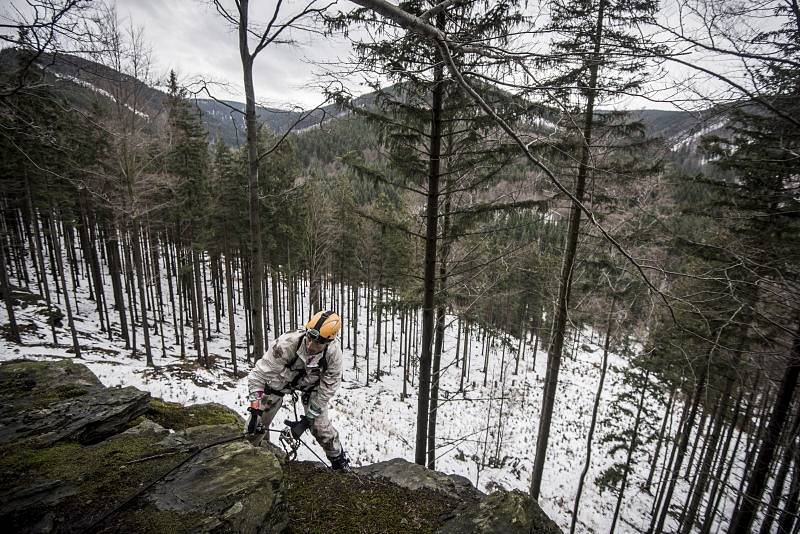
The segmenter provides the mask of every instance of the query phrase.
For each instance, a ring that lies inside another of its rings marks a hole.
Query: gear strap
[[[277,390],[272,388],[265,384],[264,390],[266,394],[276,395],[281,397],[287,393],[287,389],[294,392],[297,388],[297,384],[307,375],[307,369],[305,366],[301,369],[295,369],[293,368],[299,358],[300,358],[298,353],[302,345],[305,336],[301,335],[296,346],[294,357],[283,367],[297,372],[296,376],[282,388]],[[325,345],[324,351],[319,361],[319,365],[322,373],[324,373],[328,370],[327,351],[328,345]],[[303,391],[309,394],[318,388],[319,381],[311,387]]]

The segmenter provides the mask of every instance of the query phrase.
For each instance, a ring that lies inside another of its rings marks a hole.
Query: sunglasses
[[[306,335],[313,341],[317,343],[325,345],[329,344],[332,340],[321,336],[319,330],[315,329],[306,329]]]

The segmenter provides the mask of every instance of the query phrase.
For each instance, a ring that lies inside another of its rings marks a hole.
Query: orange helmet
[[[332,311],[320,311],[315,314],[305,325],[307,335],[312,339],[321,343],[328,343],[334,340],[341,328],[341,320],[338,314]]]

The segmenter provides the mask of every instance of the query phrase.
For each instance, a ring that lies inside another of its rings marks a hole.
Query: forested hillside
[[[356,1],[357,9],[310,4],[296,13],[278,2],[265,20],[248,19],[248,2],[215,2],[215,15],[239,47],[246,101],[219,98],[170,74],[156,77],[144,34],[127,27],[111,4],[35,0],[38,10],[11,15],[0,56],[0,280],[2,296],[0,357],[84,359],[107,385],[129,382],[180,402],[220,401],[244,414],[248,372],[283,332],[300,328],[318,310],[335,309],[343,319],[344,384],[331,406],[352,461],[357,465],[398,457],[465,476],[483,491],[501,487],[525,490],[566,532],[797,533],[800,526],[800,401],[796,392],[800,365],[800,201],[797,170],[800,13],[792,2],[742,3],[710,15],[716,2],[683,1],[682,24],[670,22],[676,6],[645,2],[547,0],[532,6],[519,2],[415,1],[395,5],[379,0]],[[330,71],[323,107],[303,110],[257,106],[259,55],[281,50],[285,30],[322,36],[345,31],[354,54],[339,67],[368,79],[369,91],[355,98]],[[631,95],[675,109],[621,108]],[[671,82],[668,65],[679,67],[680,76]]]

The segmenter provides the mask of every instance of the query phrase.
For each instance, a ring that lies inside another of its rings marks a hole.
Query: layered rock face
[[[237,415],[221,405],[203,405],[186,408],[152,399],[149,394],[132,388],[105,388],[86,367],[67,361],[56,362],[9,362],[0,367],[0,522],[11,532],[212,532],[285,532],[289,520],[285,504],[283,469],[274,454],[265,448],[256,449],[241,439],[241,423]],[[169,422],[172,429],[165,429],[158,421]]]
[[[401,459],[393,459],[359,468],[358,471],[370,477],[389,481],[400,486],[414,490],[431,490],[457,499],[458,504],[447,516],[440,527],[436,530],[436,534],[561,534],[561,530],[541,509],[536,501],[520,491],[496,491],[487,496],[478,490],[464,477],[457,475],[447,475]]]
[[[248,533],[383,532],[460,534],[465,533],[559,533],[558,528],[525,493],[499,491],[486,496],[461,476],[446,475],[400,459],[365,466],[344,474],[305,462],[287,464],[285,456],[267,443],[257,448],[242,438],[242,418],[224,406],[209,404],[186,407],[156,399],[134,388],[105,388],[86,367],[67,360],[56,362],[13,361],[0,365],[0,525],[8,532],[225,532]]]

